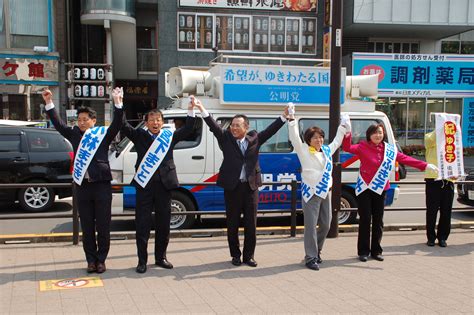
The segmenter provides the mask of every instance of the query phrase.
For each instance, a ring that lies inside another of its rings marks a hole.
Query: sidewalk
[[[259,236],[256,251],[257,268],[231,266],[225,237],[199,238],[171,238],[167,258],[176,266],[172,271],[150,265],[147,273],[140,275],[134,272],[137,261],[134,241],[113,241],[107,263],[108,271],[100,276],[104,287],[39,292],[39,280],[87,277],[82,247],[63,243],[48,243],[20,245],[0,245],[0,314],[36,313],[59,314],[66,313],[95,314],[126,313],[226,313],[395,313],[473,313],[474,233],[470,230],[457,229],[452,231],[447,248],[426,247],[424,231],[399,232],[386,232],[382,243],[386,260],[382,262],[371,260],[365,264],[356,259],[357,233],[343,233],[336,239],[328,239],[322,254],[323,261],[320,272],[304,268],[302,235],[292,238],[285,236]],[[151,243],[149,263],[154,262]]]

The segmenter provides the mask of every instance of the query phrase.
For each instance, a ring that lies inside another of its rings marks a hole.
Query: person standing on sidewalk
[[[249,132],[249,119],[244,114],[238,114],[233,117],[229,129],[223,130],[209,114],[199,100],[192,97],[194,106],[199,109],[204,120],[216,138],[223,153],[223,160],[217,181],[217,185],[223,188],[226,207],[227,235],[229,247],[233,265],[237,266],[241,265],[241,254],[244,263],[251,267],[256,267],[257,263],[254,258],[256,243],[256,218],[258,202],[258,187],[262,186],[261,172],[259,164],[259,148],[285,124],[288,113],[288,107],[284,110],[283,114],[279,117],[265,129],[260,132],[253,130]],[[244,224],[244,241],[243,254],[240,249],[238,231],[241,214],[243,212]]]
[[[438,239],[438,243],[440,247],[447,247],[447,240],[450,233],[451,225],[451,215],[454,196],[454,178],[447,180],[446,179],[436,180],[438,177],[438,171],[427,169],[425,173],[426,201],[426,205],[427,209],[426,214],[426,224],[427,246],[435,246],[435,240]],[[434,131],[425,135],[426,161],[435,165],[438,165],[437,155],[436,132]],[[438,209],[440,213],[437,232],[436,234],[436,222]]]
[[[108,158],[109,146],[118,133],[122,123],[122,106],[115,105],[113,121],[109,127],[95,127],[96,121],[96,112],[88,107],[80,107],[77,111],[78,125],[70,128],[59,118],[52,100],[52,94],[50,90],[44,90],[42,94],[45,104],[46,113],[57,131],[73,145],[75,156],[73,174],[76,203],[80,217],[83,247],[87,262],[87,273],[93,272],[102,273],[106,271],[105,262],[109,251],[110,245],[111,204],[112,198],[111,182],[112,178]],[[117,89],[113,89],[112,96],[121,92]]]
[[[302,205],[304,216],[304,233],[305,265],[310,269],[315,270],[319,270],[319,265],[322,261],[320,254],[330,227],[332,216],[331,203],[332,171],[332,156],[337,149],[341,146],[343,138],[346,132],[350,131],[350,124],[340,125],[335,138],[329,145],[324,145],[324,138],[325,134],[323,130],[316,126],[308,128],[304,134],[304,142],[301,141],[298,124],[293,115],[290,114],[289,121],[289,138],[296,152],[302,168],[301,174],[302,178],[301,193],[302,191]]]
[[[195,120],[192,104],[189,103],[185,126],[174,131],[163,128],[164,118],[161,111],[154,109],[146,113],[144,120],[147,130],[140,128],[134,129],[126,120],[125,114],[123,114],[123,122],[122,133],[134,143],[137,154],[137,160],[135,165],[136,173],[132,183],[136,188],[136,210],[135,214],[136,234],[136,241],[138,260],[138,264],[136,268],[136,273],[145,273],[147,268],[148,253],[147,249],[152,221],[152,212],[155,211],[155,265],[171,270],[173,266],[167,259],[166,253],[169,242],[171,211],[171,191],[179,187],[177,175],[173,157],[173,149],[176,144],[187,137],[192,133]],[[114,95],[114,104],[121,106],[123,102],[123,95]]]
[[[386,192],[390,188],[389,177],[395,167],[395,161],[423,170],[428,169],[437,170],[437,167],[420,160],[415,159],[397,151],[395,145],[388,143],[384,126],[382,123],[370,125],[366,132],[366,141],[362,141],[358,144],[351,144],[352,140],[351,133],[346,134],[343,141],[343,150],[358,156],[360,160],[360,169],[355,189],[356,197],[357,195],[359,220],[358,241],[357,245],[359,260],[363,262],[367,262],[369,254],[374,260],[383,261],[381,242],[383,231],[383,217]],[[372,240],[370,240],[370,226],[372,222]]]

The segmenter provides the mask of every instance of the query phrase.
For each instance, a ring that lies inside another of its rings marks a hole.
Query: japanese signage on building
[[[59,57],[55,56],[41,56],[31,55],[9,54],[0,54],[0,84],[28,84],[51,85],[58,85],[58,69]]]
[[[474,55],[435,55],[413,54],[384,54],[362,53],[353,53],[353,74],[358,75],[379,73],[379,96],[452,97],[474,96]]]
[[[329,102],[330,80],[330,71],[328,68],[314,67],[301,67],[274,65],[254,65],[250,66],[246,65],[226,65],[221,65],[220,71],[221,81],[221,103],[246,104],[259,104],[263,105],[274,104],[284,104],[291,102],[300,105],[317,105],[328,106]],[[345,69],[342,69],[341,92],[341,105],[344,101]]]
[[[68,78],[67,82],[70,86],[68,91],[70,99],[85,99],[92,98],[107,99],[109,98],[108,89],[112,83],[109,78],[110,65],[96,64],[68,64],[69,69],[67,75]]]
[[[180,0],[179,3],[180,7],[216,8],[243,9],[280,10],[291,11],[296,11],[300,12],[303,11],[316,12],[318,0]]]
[[[462,131],[463,129],[463,143],[464,147],[474,147],[474,98],[465,98],[464,101],[462,120],[463,124]]]

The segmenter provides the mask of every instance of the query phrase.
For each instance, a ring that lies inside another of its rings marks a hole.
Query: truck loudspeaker
[[[178,96],[182,96],[186,93],[188,94],[201,95],[210,90],[212,86],[212,81],[211,74],[207,71],[194,70],[184,69],[178,67],[174,67],[169,70],[167,81],[168,87],[167,92],[171,97]]]
[[[364,97],[368,97],[376,99],[378,94],[378,74],[371,75],[364,75],[346,76],[346,94],[353,98]]]

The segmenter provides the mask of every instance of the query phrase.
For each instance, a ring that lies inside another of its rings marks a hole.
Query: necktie
[[[245,151],[244,142],[242,139],[242,141],[238,141],[240,149],[243,155],[245,155]]]

